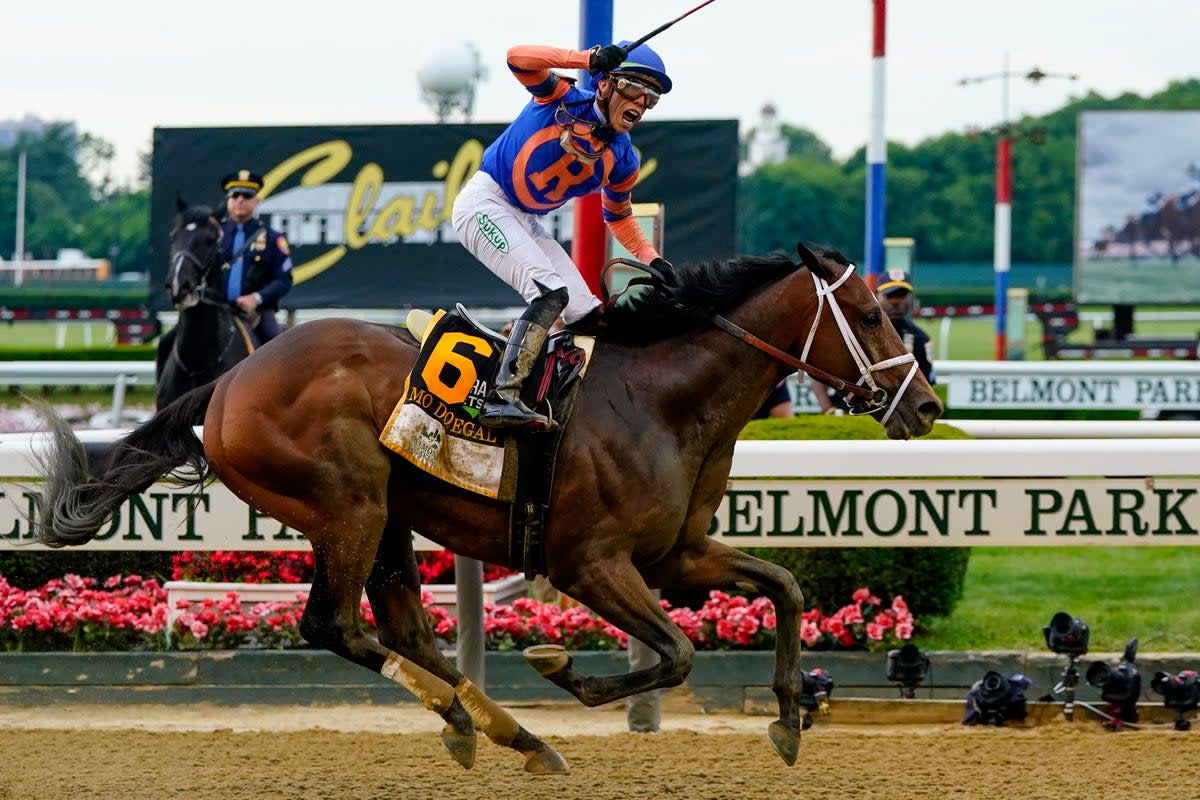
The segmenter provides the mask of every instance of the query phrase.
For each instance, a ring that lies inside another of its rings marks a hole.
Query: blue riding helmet
[[[612,75],[624,74],[634,76],[640,75],[649,78],[662,87],[662,94],[668,93],[672,87],[672,82],[666,72],[665,66],[660,56],[648,44],[643,44],[628,52],[626,60],[607,74]],[[595,90],[600,80],[604,79],[607,75],[602,74],[590,76],[591,89]],[[617,43],[622,48],[628,47],[633,42],[627,39]]]

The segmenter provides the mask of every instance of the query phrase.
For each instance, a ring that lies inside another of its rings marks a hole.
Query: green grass
[[[990,317],[969,318],[964,317],[951,319],[949,326],[947,357],[953,360],[990,360],[994,358],[996,336],[994,320]],[[1186,337],[1195,338],[1199,326],[1196,322],[1150,321],[1137,321],[1134,332],[1141,336]],[[1041,323],[1031,322],[1025,324],[1025,360],[1044,360],[1044,355],[1041,341],[1042,329]],[[931,344],[935,358],[942,358],[942,320],[917,320],[917,324],[931,336]],[[1094,326],[1088,322],[1081,321],[1079,328],[1067,337],[1070,343],[1085,344],[1095,340]],[[1080,310],[1098,311],[1106,309],[1090,308]]]
[[[973,548],[962,599],[949,617],[919,619],[920,631],[913,641],[928,650],[1008,649],[1026,651],[1046,650],[1042,629],[1058,611],[1065,611],[1087,622],[1091,632],[1090,647],[1093,652],[1120,652],[1130,638],[1138,637],[1141,652],[1200,652],[1200,547],[1148,547]]]
[[[25,350],[38,348],[51,349],[57,347],[60,328],[65,332],[63,343],[66,348],[77,348],[90,347],[98,349],[110,349],[115,339],[115,328],[112,322],[104,320],[81,322],[24,322],[8,324],[0,324],[0,354],[5,350]]]

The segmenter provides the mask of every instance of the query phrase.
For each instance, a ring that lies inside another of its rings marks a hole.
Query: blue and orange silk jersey
[[[481,169],[496,181],[511,204],[529,213],[545,214],[558,208],[570,200],[601,189],[604,220],[620,243],[644,264],[659,256],[632,218],[631,190],[637,180],[641,163],[628,133],[617,134],[604,125],[593,92],[582,90],[550,71],[550,67],[587,69],[589,53],[538,46],[516,46],[508,52],[508,67],[533,96],[521,113],[484,152]],[[595,162],[590,165],[569,152],[560,144],[561,125],[555,122],[555,114],[563,103],[574,118],[599,126],[584,142],[595,152],[605,144],[609,145]]]

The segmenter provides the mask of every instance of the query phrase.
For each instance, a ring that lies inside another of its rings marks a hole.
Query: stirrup
[[[533,433],[554,431],[559,424],[551,418],[530,409],[520,400],[512,402],[499,398],[485,402],[483,412],[479,418],[480,424],[493,428],[519,429],[523,432]]]

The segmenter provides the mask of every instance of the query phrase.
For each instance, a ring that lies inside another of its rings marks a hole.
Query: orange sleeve
[[[629,215],[615,221],[608,222],[608,226],[613,235],[621,245],[633,255],[635,259],[645,264],[661,256],[649,241],[633,216]]]
[[[587,69],[590,61],[590,52],[536,45],[518,45],[508,49],[507,60],[509,69],[521,84],[541,103],[549,103],[569,91],[570,84],[552,73],[551,68]]]

